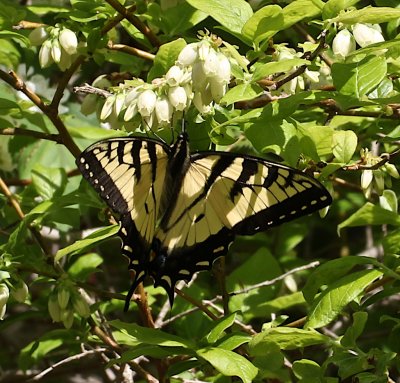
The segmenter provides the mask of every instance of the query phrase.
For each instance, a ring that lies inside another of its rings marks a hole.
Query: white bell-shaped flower
[[[187,104],[187,95],[185,90],[183,87],[177,86],[179,87],[174,87],[169,89],[168,93],[168,97],[171,104],[177,111],[182,111],[186,108]]]
[[[170,122],[172,117],[173,109],[171,104],[166,96],[162,96],[158,98],[157,99],[155,108],[155,112],[157,119],[158,123],[162,124],[162,125],[171,123]]]
[[[59,34],[58,39],[61,45],[66,52],[70,55],[77,53],[78,41],[75,33],[69,29],[65,28],[64,27]]]
[[[154,110],[157,97],[154,91],[148,89],[148,90],[143,91],[138,97],[137,105],[139,113],[140,113],[142,117],[149,117],[152,113]]]
[[[180,53],[178,57],[177,62],[183,66],[188,66],[193,64],[198,58],[198,43],[192,43],[185,46]]]
[[[353,34],[355,39],[357,43],[360,47],[365,47],[372,44],[381,42],[385,41],[383,36],[381,32],[376,28],[370,25],[358,23],[353,26]]]
[[[343,29],[337,33],[332,43],[332,51],[336,57],[343,60],[345,58],[352,52],[356,49],[356,45],[355,40],[351,32],[347,29]]]

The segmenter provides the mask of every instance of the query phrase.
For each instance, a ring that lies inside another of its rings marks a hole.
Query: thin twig
[[[122,52],[141,58],[146,60],[152,62],[154,61],[155,55],[140,49],[126,45],[122,44],[114,44],[110,41],[107,45],[108,49]]]
[[[252,290],[257,289],[263,287],[272,285],[281,280],[292,274],[312,268],[313,268],[317,267],[320,263],[319,261],[315,261],[305,265],[301,266],[293,269],[271,280],[265,281],[254,285],[244,289],[233,292],[229,294],[231,296],[248,293]]]
[[[133,25],[141,32],[142,32],[151,44],[155,47],[159,47],[161,44],[157,37],[153,33],[150,28],[139,19],[139,18],[132,14],[132,9],[128,9],[123,6],[118,0],[105,0],[110,5]]]
[[[180,296],[184,299],[196,306],[213,320],[217,320],[218,318],[215,314],[210,311],[203,303],[198,301],[182,291],[183,290],[180,290],[175,287],[175,293]]]
[[[362,160],[358,163],[342,167],[343,170],[376,170],[394,158],[400,155],[400,149],[396,149],[396,150],[390,153],[385,153],[381,154],[381,160],[376,163],[377,164],[371,165],[366,165],[362,163],[359,163],[364,160]]]
[[[73,140],[61,119],[60,118],[56,110],[45,104],[41,98],[34,92],[29,88],[26,85],[17,75],[14,71],[6,72],[0,69],[0,78],[11,86],[18,91],[20,91],[24,94],[47,116],[51,121],[56,128],[60,135],[60,139],[66,148],[76,157],[80,154],[80,150]]]
[[[106,98],[112,95],[112,93],[106,90],[98,88],[95,87],[86,83],[82,86],[77,86],[73,88],[74,93],[94,94],[104,98]]]
[[[99,349],[89,350],[85,351],[79,354],[76,354],[72,356],[66,358],[54,364],[48,368],[44,370],[30,379],[30,381],[37,381],[41,379],[46,375],[53,371],[55,369],[65,364],[79,360],[84,358],[88,356],[100,353],[107,351],[107,349],[105,348],[97,348]]]
[[[60,144],[62,143],[61,138],[59,134],[50,134],[31,130],[19,128],[7,128],[0,130],[0,135],[5,135],[18,136],[16,135],[24,136],[28,136],[41,139],[52,141],[56,142]]]

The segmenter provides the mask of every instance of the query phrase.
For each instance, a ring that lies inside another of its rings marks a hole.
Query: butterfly
[[[106,139],[89,146],[77,159],[77,165],[83,176],[94,188],[112,210],[119,215],[120,227],[118,234],[122,240],[122,253],[130,259],[129,268],[136,273],[126,299],[125,310],[129,307],[130,300],[137,286],[149,275],[153,278],[155,286],[161,286],[166,290],[172,307],[174,296],[174,287],[178,280],[190,281],[195,272],[210,269],[215,259],[226,254],[236,235],[251,235],[326,207],[333,202],[330,194],[320,182],[299,170],[253,156],[216,151],[190,152],[187,132],[182,132],[172,146],[155,139],[134,137]]]

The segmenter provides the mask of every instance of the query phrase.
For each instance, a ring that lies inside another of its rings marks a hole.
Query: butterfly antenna
[[[144,124],[146,128],[145,131],[148,137],[151,135],[155,136],[156,138],[165,144],[168,145],[166,141],[154,131],[152,130],[150,126],[149,126],[147,121],[144,121]]]

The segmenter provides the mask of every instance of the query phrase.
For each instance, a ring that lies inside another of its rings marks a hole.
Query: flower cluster
[[[40,27],[36,28],[30,33],[29,38],[32,45],[37,46],[41,45],[39,53],[39,62],[42,68],[46,67],[52,64],[53,62],[57,64],[62,71],[66,70],[71,65],[73,57],[77,52],[78,44],[78,40],[74,32],[67,28],[55,26],[57,27]]]
[[[64,281],[50,294],[48,302],[48,309],[51,317],[54,322],[62,322],[66,328],[71,328],[75,313],[85,318],[89,317],[90,313],[89,304],[83,295],[83,291],[78,292],[68,281]]]
[[[352,28],[352,32],[347,29],[343,29],[337,33],[332,43],[332,49],[334,54],[338,59],[343,60],[352,52],[356,49],[356,43],[362,48],[375,43],[383,42],[384,38],[381,32],[381,27],[377,24],[366,24],[356,23]]]
[[[391,182],[392,177],[398,179],[400,178],[400,176],[395,165],[387,162],[381,166],[377,169],[366,169],[362,171],[361,176],[361,187],[366,197],[370,199],[373,189],[378,195],[382,195],[385,188],[385,182],[390,189],[392,187]],[[361,149],[361,157],[366,165],[373,166],[382,161],[382,157],[374,155],[367,149]]]
[[[125,122],[130,121],[139,115],[148,128],[162,127],[170,125],[172,116],[188,109],[192,102],[201,114],[208,114],[213,112],[214,103],[218,103],[226,92],[231,75],[231,66],[230,61],[210,36],[205,36],[200,42],[187,45],[180,53],[176,62],[163,77],[154,79],[151,84],[137,81],[133,87],[127,83],[121,85],[111,96],[107,97],[100,114],[101,121],[117,116],[122,115]]]
[[[278,92],[273,93],[295,94],[298,90],[304,90],[306,86],[306,82],[311,84],[311,88],[313,84],[318,84],[320,87],[322,83],[320,78],[321,72],[312,70],[306,69],[303,74],[295,77],[289,81],[285,83],[280,87]],[[283,46],[276,46],[276,51],[273,56],[274,61],[283,61],[301,57],[302,53],[300,52],[296,52],[294,49]],[[276,78],[276,80],[287,77],[288,73],[286,73]],[[291,71],[295,71],[298,67],[294,67]]]

